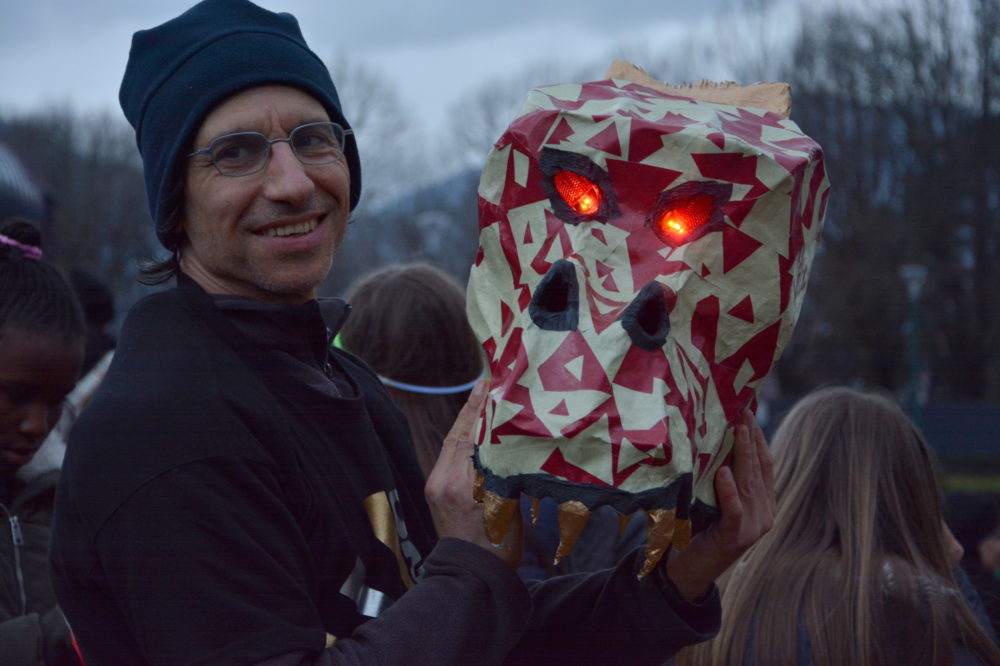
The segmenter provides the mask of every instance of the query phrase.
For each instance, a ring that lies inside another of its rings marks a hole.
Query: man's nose
[[[293,203],[301,203],[311,196],[315,188],[315,184],[307,172],[307,167],[301,163],[287,142],[277,142],[271,145],[271,155],[265,171],[266,180],[264,192],[266,197],[271,200]]]

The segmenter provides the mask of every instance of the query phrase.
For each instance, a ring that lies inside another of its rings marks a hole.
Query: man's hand
[[[520,562],[522,526],[519,511],[515,513],[515,517],[503,544],[498,547],[490,543],[485,534],[482,505],[475,502],[473,498],[474,470],[472,460],[473,452],[472,431],[487,393],[485,381],[479,380],[445,439],[438,459],[427,480],[425,493],[439,537],[453,537],[474,543],[492,552],[514,568]]]
[[[746,409],[742,415],[742,423],[736,426],[733,454],[733,468],[721,467],[715,475],[715,491],[722,519],[691,540],[689,547],[682,551],[671,549],[666,562],[666,574],[684,598],[691,602],[703,593],[713,581],[727,569],[751,546],[772,528],[775,511],[773,461],[763,434],[752,413]]]

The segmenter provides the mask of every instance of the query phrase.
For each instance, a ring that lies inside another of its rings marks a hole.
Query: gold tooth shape
[[[675,530],[675,510],[655,509],[647,512],[647,541],[644,565],[636,578],[641,579],[652,572],[672,542]]]
[[[591,512],[581,501],[571,500],[559,504],[559,513],[558,518],[560,538],[553,564],[558,565],[561,560],[570,555],[577,539],[589,520]]]
[[[679,519],[675,521],[675,529],[672,543],[672,547],[682,550],[689,546],[692,536],[692,525],[690,520]]]
[[[475,473],[473,485],[473,499],[478,503],[483,503],[485,490],[485,479],[483,474],[480,470],[476,470]]]
[[[540,506],[541,500],[533,497],[529,499],[531,503],[530,509],[530,513],[531,523],[532,527],[536,526],[540,511]]]
[[[484,491],[483,510],[484,529],[488,540],[495,545],[501,544],[510,526],[519,504],[518,499],[514,498],[503,498],[490,491]]]

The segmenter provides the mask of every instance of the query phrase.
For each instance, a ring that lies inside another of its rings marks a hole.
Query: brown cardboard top
[[[670,94],[693,98],[702,101],[747,107],[760,108],[789,118],[791,111],[791,92],[789,84],[777,82],[767,83],[759,83],[747,86],[741,86],[734,82],[712,82],[702,81],[696,84],[687,84],[680,86],[671,86],[655,80],[642,69],[630,63],[616,60],[612,62],[606,74],[606,78],[626,80]]]

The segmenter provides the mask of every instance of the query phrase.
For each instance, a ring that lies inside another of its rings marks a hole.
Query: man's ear
[[[633,64],[617,60],[612,62],[606,73],[606,78],[630,81],[668,94],[692,98],[700,101],[763,109],[790,118],[791,108],[791,92],[789,84],[779,82],[759,83],[748,86],[741,86],[734,82],[714,82],[702,81],[696,84],[686,84],[679,86],[671,86],[655,80],[642,69]]]

